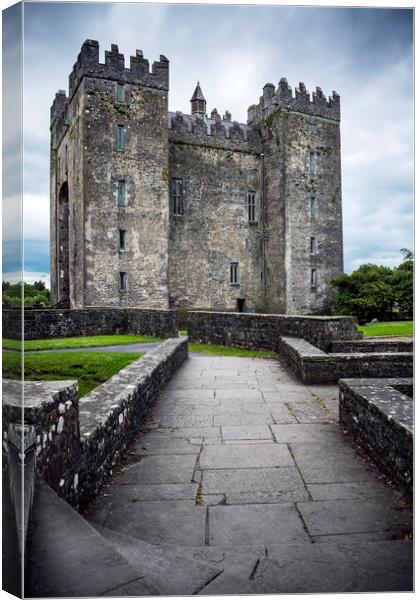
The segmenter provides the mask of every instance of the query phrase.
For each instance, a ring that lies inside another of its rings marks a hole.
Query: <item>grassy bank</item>
[[[97,336],[75,337],[46,339],[25,341],[24,344],[25,351],[47,350],[60,349],[89,348],[102,346],[156,342],[161,341],[161,338],[147,336],[129,335],[109,335],[107,336]],[[3,348],[7,350],[21,350],[21,341],[7,338],[3,340]]]
[[[413,321],[392,321],[390,322],[380,322],[359,326],[358,329],[363,332],[364,336],[394,336],[413,335]]]
[[[189,352],[196,352],[211,355],[228,356],[245,357],[268,358],[274,358],[277,356],[274,352],[266,350],[251,350],[234,347],[230,347],[221,345],[206,344],[191,342],[188,343]]]
[[[74,352],[70,353],[51,353],[29,354],[25,356],[25,380],[77,380],[79,384],[79,396],[84,396],[100,384],[107,380],[123,368],[143,355],[139,353],[97,352]],[[15,352],[3,351],[3,378],[21,379],[21,355]]]

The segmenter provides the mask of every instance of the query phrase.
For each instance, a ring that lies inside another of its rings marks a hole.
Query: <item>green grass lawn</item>
[[[392,321],[390,322],[379,322],[358,327],[359,331],[363,332],[364,336],[392,336],[413,335],[413,321]]]
[[[25,380],[77,380],[79,384],[79,395],[84,396],[94,388],[110,378],[116,373],[142,355],[141,353],[95,352],[73,352],[69,353],[45,353],[25,355]],[[21,355],[15,352],[3,351],[3,377],[13,379],[21,379]]]
[[[221,345],[204,344],[200,343],[190,342],[188,344],[189,352],[197,352],[210,355],[228,356],[245,357],[270,358],[275,358],[276,354],[273,352],[265,350],[251,350],[234,347],[230,347]]]
[[[97,336],[75,337],[46,339],[25,341],[24,344],[25,350],[30,351],[41,350],[62,349],[85,348],[103,346],[155,342],[161,341],[161,338],[147,336],[129,335],[109,335],[107,336]],[[3,349],[10,350],[21,350],[21,340],[6,339],[3,339]]]

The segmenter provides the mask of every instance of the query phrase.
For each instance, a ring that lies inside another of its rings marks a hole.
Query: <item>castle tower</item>
[[[126,68],[124,58],[115,44],[105,54],[105,63],[99,63],[99,43],[88,39],[83,45],[69,78],[69,96],[60,91],[56,96],[51,111],[51,275],[52,301],[75,308],[87,306],[130,306],[164,308],[168,307],[168,138],[167,127],[169,62],[163,55],[149,70],[149,63],[138,49]]]
[[[206,101],[202,92],[199,81],[198,81],[192,97],[190,103],[191,101],[191,114],[206,115]]]
[[[264,277],[266,292],[266,311],[290,314],[322,314],[328,312],[331,306],[331,279],[342,273],[343,267],[340,143],[340,98],[334,91],[328,101],[319,87],[311,96],[302,82],[293,94],[285,78],[281,78],[277,90],[273,84],[266,84],[258,105],[251,106],[248,112],[248,123],[260,132],[264,164],[264,176],[263,211],[265,215],[264,249],[265,261]]]

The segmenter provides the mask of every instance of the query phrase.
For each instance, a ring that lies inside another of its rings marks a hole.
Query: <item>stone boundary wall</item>
[[[412,340],[394,340],[366,339],[360,340],[339,341],[332,342],[330,351],[336,353],[347,353],[376,352],[413,352],[414,345]]]
[[[113,468],[132,441],[161,390],[188,356],[187,338],[173,338],[167,340],[125,368],[81,399],[77,398],[77,383],[68,381],[38,382],[24,382],[25,396],[24,423],[22,428],[21,381],[3,380],[3,442],[19,447],[24,436],[25,454],[35,453],[37,471],[58,494],[79,510],[85,509],[112,473]]]
[[[97,308],[93,307],[81,309],[60,309],[24,310],[24,339],[27,340],[98,335],[126,334],[130,333],[161,337],[176,337],[178,333],[176,313],[170,310],[126,308]],[[22,325],[22,311],[10,310],[3,310],[3,338],[21,339]]]
[[[188,334],[191,341],[241,347],[251,349],[258,349],[262,348],[277,351],[279,346],[281,336],[299,337],[310,342],[324,351],[328,351],[331,343],[338,340],[359,339],[362,335],[357,329],[357,320],[351,317],[297,316],[204,311],[188,311]]]
[[[367,353],[326,353],[302,339],[282,336],[279,343],[278,351],[290,367],[303,382],[308,384],[325,383],[336,383],[340,378],[353,377],[369,377],[373,378],[388,377],[412,377],[413,369],[413,354],[408,352],[378,353],[371,352]]]
[[[109,380],[96,388],[89,394],[81,399],[79,405],[80,438],[81,442],[81,470],[79,478],[80,486],[78,497],[78,507],[82,509],[95,497],[112,472],[121,455],[130,445],[159,393],[188,356],[187,338],[169,339],[120,371]]]
[[[339,382],[340,395],[339,400],[339,408],[340,422],[363,447],[375,461],[383,472],[390,478],[406,493],[412,493],[413,483],[413,400],[396,389],[402,385],[407,387],[412,386],[412,380],[406,380],[385,378],[383,379],[344,379]]]

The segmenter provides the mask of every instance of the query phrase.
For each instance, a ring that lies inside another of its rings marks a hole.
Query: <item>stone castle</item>
[[[115,44],[105,54],[105,64],[99,61],[99,42],[88,39],[83,45],[69,78],[69,96],[62,90],[56,94],[51,110],[51,299],[56,306],[89,307],[190,308],[292,314],[320,314],[329,312],[331,299],[330,280],[343,270],[340,146],[340,97],[334,92],[328,101],[319,87],[311,97],[301,82],[294,94],[284,77],[277,86],[266,84],[258,103],[249,108],[247,125],[233,121],[228,110],[222,117],[215,108],[208,117],[205,97],[198,83],[191,100],[191,114],[168,112],[169,62],[164,55],[150,67],[141,50],[131,57],[129,69]]]

